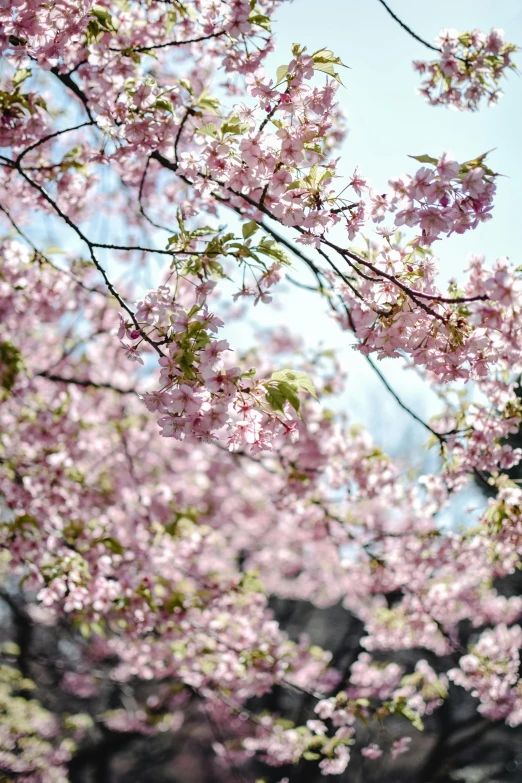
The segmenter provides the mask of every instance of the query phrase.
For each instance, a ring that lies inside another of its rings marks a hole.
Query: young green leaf
[[[339,73],[335,71],[333,64],[329,62],[319,63],[315,63],[313,67],[314,70],[323,72],[331,76],[340,84],[344,86],[340,77]]]
[[[266,395],[266,399],[271,408],[275,411],[283,412],[283,406],[286,401],[286,397],[284,393],[280,390],[278,386],[272,386],[267,389]]]
[[[216,125],[213,123],[208,123],[201,127],[196,129],[196,132],[209,136],[213,138],[217,138],[218,132]]]
[[[26,68],[22,68],[17,70],[12,79],[13,85],[18,85],[31,76],[31,70]]]
[[[317,394],[313,383],[307,373],[302,371],[296,371],[288,368],[272,373],[272,380],[286,381],[296,388],[299,391],[304,391],[308,393],[317,400]]]
[[[409,155],[409,157],[416,160],[421,163],[428,163],[433,165],[437,165],[439,160],[427,154],[417,156],[413,155]]]
[[[254,221],[248,221],[247,223],[243,224],[242,229],[242,235],[244,240],[246,240],[254,234],[259,228],[258,224]]]
[[[282,65],[277,68],[276,73],[276,83],[280,83],[286,76],[288,72],[288,66],[286,65]]]
[[[280,392],[284,395],[286,399],[298,414],[299,413],[300,401],[298,396],[294,387],[288,383],[284,381],[280,381],[278,384],[278,388]]]

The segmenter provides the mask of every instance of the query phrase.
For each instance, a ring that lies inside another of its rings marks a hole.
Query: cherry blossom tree
[[[379,194],[358,167],[348,179],[337,174],[346,124],[336,99],[347,71],[333,51],[296,44],[275,73],[264,62],[274,47],[272,18],[280,0],[62,0],[1,3],[0,306],[0,491],[3,597],[14,631],[2,646],[0,780],[54,783],[75,779],[95,747],[100,763],[97,780],[110,780],[105,749],[117,740],[193,737],[194,726],[207,726],[211,780],[305,780],[308,774],[341,775],[355,762],[382,770],[409,753],[429,716],[444,708],[451,688],[470,693],[482,725],[522,723],[522,682],[519,678],[522,597],[499,592],[499,580],[516,574],[522,547],[521,490],[511,475],[522,454],[508,440],[522,424],[517,382],[522,370],[522,278],[509,260],[470,256],[463,283],[441,284],[434,252],[443,253],[445,237],[470,232],[493,216],[498,175],[486,155],[458,161],[448,152],[405,157],[407,173],[385,172],[390,189]],[[421,421],[439,460],[435,473],[407,477],[360,426],[329,410],[329,398],[343,389],[345,369],[331,350],[311,350],[284,326],[261,334],[246,353],[232,343],[253,307],[268,308],[283,279],[291,286],[306,286],[384,381],[375,359],[405,360],[437,391],[445,408],[430,421]],[[516,49],[501,32],[441,30],[433,45],[422,40],[381,0],[377,4],[430,51],[431,61],[416,61],[420,95],[435,106],[473,111],[498,101]],[[305,601],[323,609],[341,603],[361,625],[360,644],[345,666],[304,636],[292,640],[271,609],[273,597]],[[490,492],[475,522],[441,530],[439,515],[474,480]],[[278,692],[301,697],[303,709],[286,711]]]

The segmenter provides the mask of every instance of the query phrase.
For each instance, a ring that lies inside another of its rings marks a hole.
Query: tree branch
[[[86,379],[81,379],[66,377],[45,371],[43,371],[36,374],[36,377],[41,377],[49,381],[58,383],[71,384],[86,388],[105,389],[110,390],[122,395],[134,395],[139,396],[137,391],[133,389],[124,389],[115,386],[109,383],[91,381]]]
[[[381,4],[395,21],[412,37],[419,42],[428,48],[434,51],[440,52],[440,49],[419,36],[400,19],[392,10],[384,0],[378,0]]]

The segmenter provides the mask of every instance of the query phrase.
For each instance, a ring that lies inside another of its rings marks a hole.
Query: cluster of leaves
[[[283,412],[284,405],[288,402],[299,416],[300,406],[299,392],[304,392],[311,395],[317,401],[317,395],[314,385],[309,376],[306,372],[299,372],[292,369],[284,369],[272,373],[271,380],[265,383],[267,401],[273,410],[277,412]]]
[[[36,112],[38,107],[45,110],[47,109],[46,103],[43,97],[34,93],[23,93],[22,88],[23,83],[33,75],[31,69],[23,67],[16,71],[12,78],[12,88],[9,90],[0,90],[0,113],[4,123],[12,122],[26,114],[32,115]]]
[[[254,245],[252,239],[259,229],[258,223],[252,220],[242,224],[242,239],[233,233],[207,226],[202,226],[191,230],[187,228],[179,210],[176,219],[180,230],[168,239],[167,248],[175,256],[182,256],[182,259],[174,257],[171,266],[176,269],[181,276],[194,275],[204,279],[227,277],[226,270],[218,258],[233,258],[239,267],[246,264],[252,268],[249,259],[254,261],[262,271],[267,271],[267,263],[259,256],[264,256],[285,266],[289,266],[291,262],[287,254],[273,238],[265,235]]]

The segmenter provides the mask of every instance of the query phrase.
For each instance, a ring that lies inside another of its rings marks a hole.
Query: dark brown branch
[[[71,384],[86,388],[105,389],[110,390],[123,395],[138,395],[137,391],[133,389],[124,389],[115,386],[109,383],[100,382],[96,382],[86,379],[81,379],[66,377],[45,371],[41,372],[37,373],[36,377],[41,377],[49,381],[67,384]]]
[[[140,212],[147,222],[155,228],[166,231],[170,234],[174,234],[174,231],[153,221],[146,212],[143,203],[143,191],[151,159],[151,156],[148,156],[140,181],[138,196],[138,203]]]
[[[76,95],[82,103],[88,116],[90,121],[94,124],[94,119],[91,113],[88,103],[88,99],[86,95],[76,82],[72,78],[70,74],[60,72],[57,66],[53,66],[50,70],[66,87]]]
[[[188,45],[193,43],[197,43],[221,36],[227,33],[223,30],[216,33],[209,34],[209,35],[183,41],[172,41],[154,45],[139,47],[135,47],[117,48],[109,47],[109,51],[117,52],[126,55],[132,53],[146,53],[146,52],[170,47]]]
[[[373,361],[369,355],[365,357],[370,366],[377,375],[387,390],[391,395],[399,406],[401,408],[406,412],[416,421],[420,424],[441,442],[445,442],[446,438],[451,433],[440,434],[422,419],[404,403],[390,385],[383,374]]]
[[[137,320],[134,312],[116,290],[109,278],[106,271],[97,258],[94,252],[94,247],[112,247],[97,244],[92,242],[74,222],[59,206],[51,197],[43,187],[29,177],[21,165],[3,156],[0,156],[5,163],[16,170],[42,197],[46,201],[50,204],[54,211],[76,234],[87,245],[91,260],[102,276],[106,286],[112,295],[129,315],[142,337],[159,355],[163,356],[163,352],[159,347],[143,330]]]
[[[109,297],[109,294],[102,290],[88,286],[68,270],[56,265],[46,256],[42,253],[23,230],[19,227],[10,214],[7,209],[0,204],[0,211],[4,213],[6,217],[15,230],[24,241],[31,247],[35,254],[37,260],[41,263],[46,263],[55,270],[65,275],[80,287],[89,292],[98,294],[105,297]]]
[[[392,10],[384,0],[378,0],[381,4],[395,21],[412,37],[419,42],[428,48],[434,51],[440,52],[440,49],[419,36],[400,19]]]
[[[16,163],[20,164],[25,155],[50,140],[66,133],[85,127],[89,127],[95,124],[90,120],[89,122],[85,122],[70,128],[62,129],[46,136],[24,149],[16,159]]]

